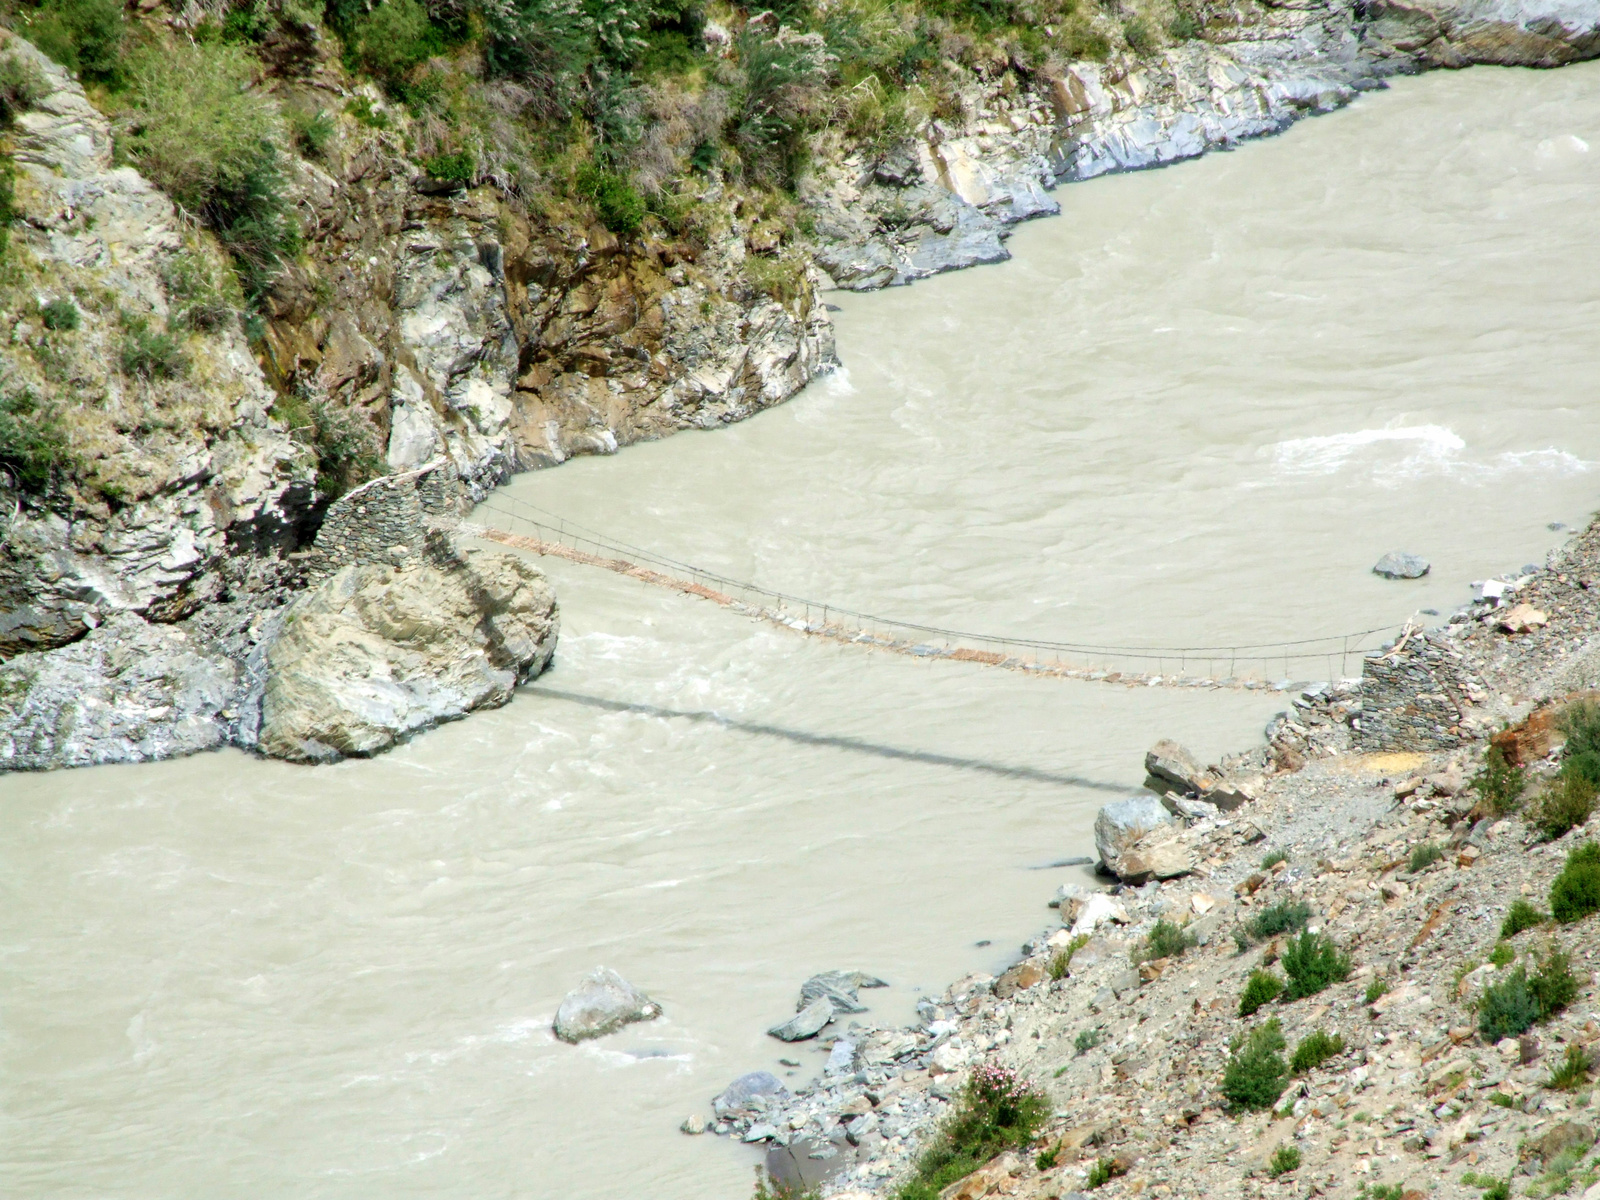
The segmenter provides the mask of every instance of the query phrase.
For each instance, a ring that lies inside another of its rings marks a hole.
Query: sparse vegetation
[[[1574,772],[1570,774],[1559,774],[1540,795],[1527,816],[1529,821],[1548,841],[1556,840],[1572,829],[1585,823],[1594,810],[1597,796],[1600,792],[1595,783],[1582,774]]]
[[[1585,699],[1566,707],[1557,724],[1567,736],[1560,772],[1563,776],[1580,778],[1600,788],[1600,704]]]
[[[186,359],[178,343],[167,333],[152,329],[147,319],[142,317],[125,317],[123,338],[120,353],[120,366],[125,374],[149,380],[173,378],[182,373],[186,365]]]
[[[1389,984],[1381,977],[1377,977],[1370,982],[1365,990],[1364,996],[1365,1002],[1370,1005],[1374,1003],[1389,991]]]
[[[1284,984],[1281,978],[1268,970],[1258,968],[1249,976],[1242,994],[1238,1013],[1242,1018],[1251,1016],[1266,1004],[1277,998],[1284,991]]]
[[[895,1190],[895,1200],[936,1200],[941,1190],[1005,1150],[1022,1147],[1031,1142],[1050,1112],[1046,1098],[1012,1070],[983,1063],[973,1071],[953,1115],[942,1126],[933,1144],[918,1158],[912,1177]]]
[[[79,310],[71,300],[59,297],[41,305],[40,314],[42,322],[46,328],[52,331],[69,331],[76,330],[80,323]]]
[[[1548,921],[1550,917],[1524,898],[1519,898],[1511,904],[1501,928],[1501,938],[1511,938],[1528,929],[1536,927]]]
[[[1408,862],[1408,870],[1412,873],[1417,873],[1439,861],[1444,857],[1444,852],[1440,847],[1430,842],[1416,846],[1411,852]]]
[[[1072,959],[1076,952],[1088,944],[1089,938],[1088,934],[1078,934],[1073,937],[1066,946],[1057,951],[1050,960],[1049,973],[1052,980],[1059,980],[1067,977]]]
[[[643,199],[626,179],[616,173],[603,170],[590,164],[580,171],[577,183],[578,192],[593,203],[603,225],[612,232],[622,236],[630,236],[638,233],[642,228],[646,210]]]
[[[1088,1190],[1095,1190],[1124,1173],[1122,1165],[1113,1158],[1099,1157],[1086,1174],[1085,1185]]]
[[[1486,754],[1484,767],[1472,781],[1483,805],[1491,815],[1504,816],[1516,810],[1526,787],[1526,774],[1521,768],[1511,765],[1500,748],[1491,745]]]
[[[1143,944],[1134,955],[1135,961],[1151,961],[1163,958],[1180,957],[1197,943],[1194,938],[1174,923],[1161,919],[1152,927]]]
[[[1103,1031],[1097,1028],[1080,1031],[1077,1035],[1074,1044],[1076,1054],[1080,1055],[1084,1054],[1098,1046],[1104,1041],[1105,1036]]]
[[[1296,1048],[1290,1062],[1291,1072],[1296,1075],[1303,1074],[1343,1052],[1345,1045],[1342,1036],[1328,1034],[1321,1030],[1314,1030],[1303,1039]]]
[[[1519,1036],[1537,1022],[1546,1020],[1570,1004],[1577,994],[1578,982],[1571,970],[1569,958],[1558,946],[1552,945],[1539,963],[1536,973],[1530,976],[1524,966],[1518,966],[1502,980],[1488,986],[1479,1001],[1479,1032],[1487,1042],[1497,1042],[1506,1037]]]
[[[1268,907],[1255,916],[1248,925],[1248,931],[1258,942],[1284,933],[1302,930],[1308,923],[1312,914],[1311,906],[1303,901],[1283,901]]]
[[[1569,852],[1564,867],[1553,882],[1550,893],[1551,915],[1559,922],[1565,924],[1571,923],[1600,910],[1600,843],[1589,841]]]
[[[1552,1067],[1551,1074],[1546,1083],[1546,1087],[1557,1090],[1575,1090],[1588,1082],[1593,1066],[1593,1062],[1588,1051],[1579,1045],[1569,1044],[1562,1059]]]
[[[69,450],[66,429],[54,407],[41,401],[32,391],[24,390],[0,392],[0,467],[12,476],[23,491],[37,493],[48,491],[57,481],[59,473],[74,463]]]
[[[1270,870],[1280,863],[1288,863],[1289,855],[1280,849],[1269,853],[1261,860],[1261,869]]]
[[[1284,996],[1288,1000],[1299,999],[1318,993],[1332,984],[1348,978],[1351,970],[1350,957],[1340,952],[1328,935],[1303,932],[1298,939],[1292,940],[1287,944],[1281,957],[1281,963],[1288,978]]]
[[[1281,1052],[1287,1047],[1279,1021],[1274,1018],[1245,1033],[1236,1036],[1230,1044],[1231,1056],[1222,1081],[1222,1091],[1232,1111],[1237,1112],[1271,1109],[1287,1085],[1288,1067]]]
[[[1492,949],[1488,961],[1498,969],[1507,966],[1515,959],[1515,950],[1508,942],[1500,941]]]
[[[1397,1183],[1388,1185],[1378,1184],[1364,1184],[1357,1194],[1359,1200],[1403,1200],[1403,1185]]]
[[[1274,1179],[1297,1169],[1302,1163],[1301,1153],[1298,1148],[1291,1145],[1280,1145],[1273,1154],[1268,1166],[1268,1172]]]

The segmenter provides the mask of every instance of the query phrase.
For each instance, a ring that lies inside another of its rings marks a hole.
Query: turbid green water
[[[764,1036],[811,971],[846,966],[886,976],[873,1016],[907,1018],[918,988],[997,966],[1051,916],[1043,902],[1068,872],[1029,869],[1088,849],[1094,808],[1139,783],[1142,750],[1170,735],[1211,756],[1250,744],[1282,698],[1062,683],[818,644],[630,581],[555,563],[565,625],[556,669],[505,708],[434,732],[379,760],[308,770],[223,753],[174,763],[0,779],[0,1194],[34,1197],[503,1197],[685,1200],[748,1195],[751,1151],[674,1131],[731,1077],[791,1053]],[[1277,139],[1176,168],[1063,189],[1064,217],[1019,230],[1014,263],[839,302],[840,349],[850,372],[741,427],[681,437],[515,481],[510,490],[613,535],[763,583],[915,619],[1051,637],[1265,640],[1386,624],[1467,598],[1466,582],[1538,558],[1595,505],[1598,266],[1591,220],[1600,168],[1600,72],[1585,66],[1547,73],[1481,70],[1416,78]],[[664,1004],[665,1019],[579,1049],[555,1043],[548,1026],[561,995],[597,962],[616,967]],[[1394,547],[1427,554],[1436,574],[1419,585],[1381,584],[1366,569]]]

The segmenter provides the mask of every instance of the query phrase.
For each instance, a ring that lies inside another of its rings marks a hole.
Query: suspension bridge
[[[922,659],[973,663],[1040,676],[1145,686],[1266,690],[1315,679],[1332,680],[1360,675],[1362,660],[1392,640],[1401,627],[1381,627],[1351,633],[1273,643],[1200,646],[1099,645],[956,630],[858,611],[737,580],[607,537],[516,497],[495,493],[481,505],[462,531],[509,547],[602,569],[654,586],[707,600],[725,609],[811,637]],[[497,524],[482,523],[490,515]]]

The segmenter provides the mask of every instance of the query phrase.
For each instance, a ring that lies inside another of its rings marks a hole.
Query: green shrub
[[[1189,40],[1199,37],[1203,27],[1199,19],[1192,13],[1180,10],[1169,24],[1168,33],[1175,40]]]
[[[475,182],[477,175],[476,157],[469,150],[461,150],[454,153],[432,155],[423,162],[429,177],[461,187],[469,187]]]
[[[374,108],[372,101],[364,96],[357,96],[346,102],[345,111],[360,123],[370,128],[381,130],[389,128],[390,123],[387,113]]]
[[[1073,937],[1066,946],[1056,952],[1050,963],[1049,973],[1052,980],[1059,980],[1068,976],[1071,961],[1076,952],[1089,942],[1089,934],[1078,934]]]
[[[1494,1043],[1506,1037],[1518,1036],[1532,1026],[1538,1018],[1538,1006],[1529,989],[1525,968],[1518,967],[1504,979],[1488,985],[1479,1000],[1479,1033],[1487,1042]]]
[[[592,164],[588,164],[579,172],[577,183],[578,193],[592,202],[603,226],[612,232],[622,236],[633,236],[641,230],[646,211],[644,202],[632,185],[622,176],[604,170]]]
[[[255,72],[254,60],[238,46],[179,44],[137,55],[130,70],[136,108],[125,148],[141,169],[186,210],[208,222],[230,252],[250,300],[263,294],[284,262],[299,249],[300,236],[281,169],[280,123],[272,100],[249,87]]]
[[[1301,1164],[1301,1153],[1297,1147],[1286,1145],[1282,1145],[1277,1148],[1268,1165],[1268,1173],[1275,1178],[1296,1170]]]
[[[1272,905],[1256,915],[1248,924],[1249,933],[1258,940],[1264,940],[1279,934],[1304,929],[1313,914],[1310,905],[1303,901],[1285,901]]]
[[[1335,1035],[1331,1036],[1320,1030],[1315,1030],[1303,1039],[1296,1048],[1290,1062],[1291,1073],[1300,1075],[1319,1066],[1329,1059],[1343,1052],[1345,1045],[1342,1036]]]
[[[1270,870],[1279,863],[1285,863],[1289,861],[1289,855],[1285,852],[1280,850],[1270,852],[1262,859],[1261,866],[1262,870]]]
[[[1403,1200],[1403,1185],[1397,1183],[1388,1185],[1374,1184],[1364,1184],[1358,1193],[1358,1200]]]
[[[1282,965],[1287,976],[1286,999],[1291,1000],[1302,998],[1318,993],[1334,983],[1344,981],[1350,975],[1351,965],[1349,957],[1341,953],[1331,939],[1325,935],[1303,932],[1298,939],[1292,940],[1287,944],[1281,958]]]
[[[361,67],[387,85],[397,84],[407,73],[444,49],[442,36],[429,19],[428,10],[420,0],[387,0],[351,25],[349,40],[350,50]]]
[[[55,409],[42,403],[31,391],[0,393],[0,466],[12,475],[22,491],[33,493],[45,492],[54,484],[58,473],[72,465],[66,431]]]
[[[1558,726],[1568,737],[1563,751],[1566,757],[1600,752],[1600,704],[1589,699],[1570,704],[1561,714],[1557,722]]]
[[[310,157],[321,157],[332,142],[337,130],[336,121],[324,110],[290,109],[287,115],[290,132],[294,146],[303,155]]]
[[[1501,938],[1510,938],[1527,929],[1535,927],[1550,919],[1548,915],[1524,898],[1519,898],[1511,904],[1501,928]]]
[[[1063,23],[1060,33],[1060,43],[1069,57],[1102,61],[1109,56],[1111,45],[1107,36],[1095,27],[1092,22],[1082,15],[1075,15]]]
[[[1444,851],[1435,844],[1430,842],[1415,847],[1411,852],[1408,863],[1408,870],[1412,873],[1416,873],[1441,860],[1444,856]]]
[[[1575,1044],[1569,1044],[1562,1060],[1553,1067],[1545,1087],[1557,1090],[1575,1090],[1587,1083],[1592,1066],[1590,1056],[1584,1048]]]
[[[1563,924],[1575,921],[1600,910],[1600,843],[1589,841],[1568,853],[1564,867],[1553,882],[1550,894],[1551,912],[1555,919]]]
[[[9,127],[21,113],[29,110],[48,93],[48,85],[33,63],[14,54],[0,58],[0,128]]]
[[[1576,999],[1579,989],[1579,981],[1571,969],[1570,958],[1558,945],[1552,943],[1540,962],[1537,972],[1528,978],[1528,988],[1538,1008],[1538,1020],[1546,1020],[1567,1007]]]
[[[732,132],[747,174],[755,181],[786,188],[792,186],[804,157],[805,136],[812,124],[824,115],[823,88],[827,73],[827,54],[821,47],[802,42],[770,38],[753,28],[747,28],[735,41],[741,87]]]
[[[1288,1069],[1281,1052],[1286,1046],[1279,1021],[1274,1018],[1247,1033],[1236,1036],[1230,1044],[1231,1056],[1222,1081],[1222,1090],[1231,1110],[1237,1112],[1269,1109],[1274,1105],[1286,1086]]]
[[[1511,1194],[1509,1177],[1501,1179],[1494,1179],[1487,1183],[1482,1194],[1481,1200],[1510,1200]]]
[[[1122,27],[1125,39],[1133,52],[1140,55],[1149,55],[1157,49],[1159,44],[1154,32],[1143,18],[1135,16],[1124,21]]]
[[[940,1191],[1006,1150],[1022,1147],[1032,1141],[1049,1115],[1047,1099],[1012,1070],[982,1063],[971,1074],[954,1113],[939,1130],[931,1146],[917,1159],[912,1176],[893,1193],[895,1200],[936,1200]]]
[[[1096,1028],[1079,1031],[1075,1039],[1075,1052],[1079,1055],[1086,1053],[1098,1046],[1106,1039],[1103,1030]]]
[[[46,328],[55,331],[67,331],[76,330],[80,323],[79,311],[73,302],[64,298],[56,298],[41,306],[40,312],[42,321]]]
[[[1502,968],[1509,965],[1515,959],[1515,950],[1510,944],[1504,941],[1499,941],[1492,949],[1488,961],[1497,968]]]
[[[55,61],[89,81],[112,82],[119,78],[122,65],[122,47],[125,25],[121,3],[117,0],[46,0],[24,27],[25,34],[36,47]]]
[[[1240,1017],[1248,1017],[1281,994],[1284,988],[1283,981],[1270,971],[1257,968],[1249,977],[1241,997],[1239,1012]]]
[[[1597,786],[1581,774],[1558,774],[1541,794],[1529,817],[1530,821],[1547,840],[1556,840],[1572,829],[1585,823],[1596,806]]]
[[[1374,979],[1368,985],[1364,993],[1365,1003],[1373,1004],[1390,990],[1387,981],[1379,977]]]
[[[1484,768],[1472,781],[1484,805],[1492,815],[1503,816],[1515,810],[1526,785],[1526,775],[1523,770],[1510,764],[1499,747],[1491,746],[1486,755]]]
[[[1090,1168],[1086,1176],[1085,1185],[1088,1190],[1095,1190],[1124,1173],[1121,1163],[1112,1158],[1100,1157]]]
[[[1035,1166],[1040,1172],[1051,1170],[1056,1166],[1059,1156],[1059,1146],[1039,1152],[1035,1160]]]
[[[204,331],[216,330],[230,323],[242,303],[237,284],[202,251],[191,246],[179,251],[164,264],[162,272],[169,307],[168,328],[187,328]]]
[[[186,366],[185,356],[176,341],[169,334],[152,330],[143,318],[125,319],[125,329],[120,355],[122,373],[146,379],[173,378],[180,374]]]
[[[1195,938],[1173,923],[1162,919],[1157,921],[1147,936],[1144,944],[1135,955],[1136,961],[1152,961],[1163,958],[1180,957],[1190,948],[1197,944]]]

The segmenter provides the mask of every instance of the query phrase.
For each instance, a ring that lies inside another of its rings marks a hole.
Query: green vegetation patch
[[[1408,870],[1412,873],[1417,873],[1439,861],[1444,857],[1444,851],[1436,844],[1430,842],[1419,845],[1412,850],[1408,862]]]
[[[1600,843],[1589,841],[1569,852],[1564,867],[1553,882],[1550,893],[1551,913],[1559,923],[1571,923],[1600,910]]]
[[[1484,806],[1492,815],[1503,816],[1515,811],[1526,788],[1526,774],[1521,768],[1511,765],[1499,747],[1491,746],[1486,754],[1484,767],[1472,781]]]
[[[1247,925],[1248,933],[1257,940],[1265,940],[1283,933],[1302,930],[1309,922],[1313,912],[1308,902],[1301,901],[1284,901],[1272,905],[1258,913]]]
[[[1290,1062],[1292,1074],[1299,1075],[1315,1068],[1344,1051],[1345,1045],[1342,1036],[1328,1034],[1321,1030],[1315,1030],[1303,1039],[1296,1048]]]
[[[58,482],[60,474],[74,464],[65,427],[57,410],[28,390],[0,392],[0,466],[10,473],[23,492],[44,493]]]
[[[1266,1004],[1277,998],[1284,990],[1284,981],[1269,970],[1257,968],[1248,978],[1242,993],[1239,1009],[1239,1014],[1242,1018],[1251,1016]]]
[[[1341,953],[1328,935],[1303,932],[1298,939],[1290,941],[1282,954],[1281,963],[1288,978],[1285,1000],[1300,999],[1320,992],[1332,984],[1347,979],[1351,970],[1351,961],[1348,955]]]
[[[1282,1176],[1295,1170],[1301,1165],[1302,1157],[1299,1149],[1291,1145],[1282,1145],[1277,1148],[1268,1165],[1268,1174],[1274,1178]]]
[[[22,25],[19,31],[41,51],[57,63],[78,74],[86,81],[113,83],[120,79],[123,67],[123,49],[126,27],[121,0],[46,0]]]
[[[1282,1053],[1286,1045],[1279,1020],[1272,1018],[1256,1028],[1235,1037],[1230,1044],[1231,1056],[1222,1081],[1222,1091],[1231,1110],[1235,1113],[1271,1109],[1287,1085],[1289,1070]]]
[[[1526,899],[1519,898],[1511,904],[1501,928],[1501,938],[1511,938],[1528,929],[1536,927],[1548,921],[1550,917]]]
[[[1479,1000],[1479,1031],[1486,1041],[1494,1042],[1526,1032],[1533,1024],[1546,1020],[1569,1005],[1578,993],[1578,980],[1571,970],[1569,957],[1558,946],[1551,945],[1531,977],[1525,967],[1519,965],[1502,980],[1488,986]]]
[[[937,1200],[940,1191],[1006,1150],[1021,1148],[1032,1141],[1049,1115],[1047,1098],[1013,1070],[983,1063],[973,1071],[955,1111],[940,1129],[931,1146],[918,1158],[912,1176],[893,1193],[895,1200]]]
[[[1180,957],[1197,943],[1195,938],[1174,923],[1162,919],[1157,921],[1133,957],[1137,961],[1152,961],[1163,958]]]

